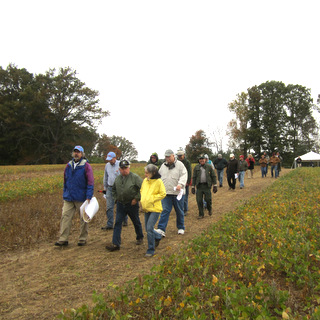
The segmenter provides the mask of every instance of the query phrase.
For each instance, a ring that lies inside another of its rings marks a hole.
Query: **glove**
[[[216,193],[218,191],[217,186],[213,186],[213,193]]]
[[[192,191],[191,189],[192,194],[195,194],[195,187],[192,187]]]

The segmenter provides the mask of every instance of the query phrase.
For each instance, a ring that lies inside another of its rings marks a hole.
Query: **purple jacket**
[[[83,202],[87,199],[91,199],[93,195],[94,185],[94,180],[92,168],[86,159],[81,159],[78,164],[74,169],[74,160],[71,160],[67,165],[64,172],[64,178],[63,199],[67,201],[78,201]]]

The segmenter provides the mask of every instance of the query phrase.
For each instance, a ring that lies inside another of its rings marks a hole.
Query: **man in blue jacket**
[[[93,195],[94,185],[94,180],[92,168],[85,158],[83,146],[75,146],[72,154],[73,158],[67,165],[64,172],[64,179],[63,198],[64,202],[62,212],[62,216],[60,224],[60,235],[59,240],[54,244],[57,246],[68,246],[68,239],[72,223],[72,218],[77,210],[79,213],[80,208],[84,201],[88,200],[89,203]],[[88,224],[80,217],[80,234],[78,244],[78,246],[83,246],[86,244],[88,233]]]

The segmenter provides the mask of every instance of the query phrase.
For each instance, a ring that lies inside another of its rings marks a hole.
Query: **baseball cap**
[[[165,157],[167,157],[172,155],[175,153],[170,149],[169,149],[165,151]]]
[[[130,167],[130,162],[126,160],[124,160],[120,161],[120,165],[119,163],[120,168],[126,168]]]
[[[234,154],[230,154],[230,158],[234,157]]]
[[[82,146],[78,145],[74,147],[74,150],[77,150],[81,152],[84,152],[84,150]]]
[[[116,154],[113,152],[109,152],[107,155],[107,156],[106,160],[110,160],[116,157]]]
[[[186,153],[182,150],[178,150],[177,152],[177,156],[180,156],[185,154]]]

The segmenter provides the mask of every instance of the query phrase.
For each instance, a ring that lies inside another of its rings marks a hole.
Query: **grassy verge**
[[[94,295],[95,306],[91,308],[85,305],[77,310],[67,310],[59,316],[64,319],[229,319],[320,319],[320,244],[320,195],[319,191],[320,179],[320,170],[316,168],[300,168],[276,181],[268,190],[227,215],[207,232],[198,237],[180,252],[162,260],[161,264],[153,268],[151,274],[136,278],[124,287],[114,287],[114,293],[106,297],[96,293]]]
[[[59,192],[63,187],[63,174],[65,165],[41,165],[37,166],[15,166],[6,167],[4,166],[0,167],[0,174],[7,175],[16,175],[14,180],[5,181],[0,183],[0,202],[5,202],[13,200],[20,200],[31,196],[35,196],[42,193],[52,193]],[[95,182],[102,182],[104,173],[104,168],[105,164],[92,164]],[[144,166],[141,164],[132,164],[132,171],[144,178]],[[33,177],[32,173],[37,173],[37,175]],[[25,176],[22,174],[29,174],[29,176]]]

